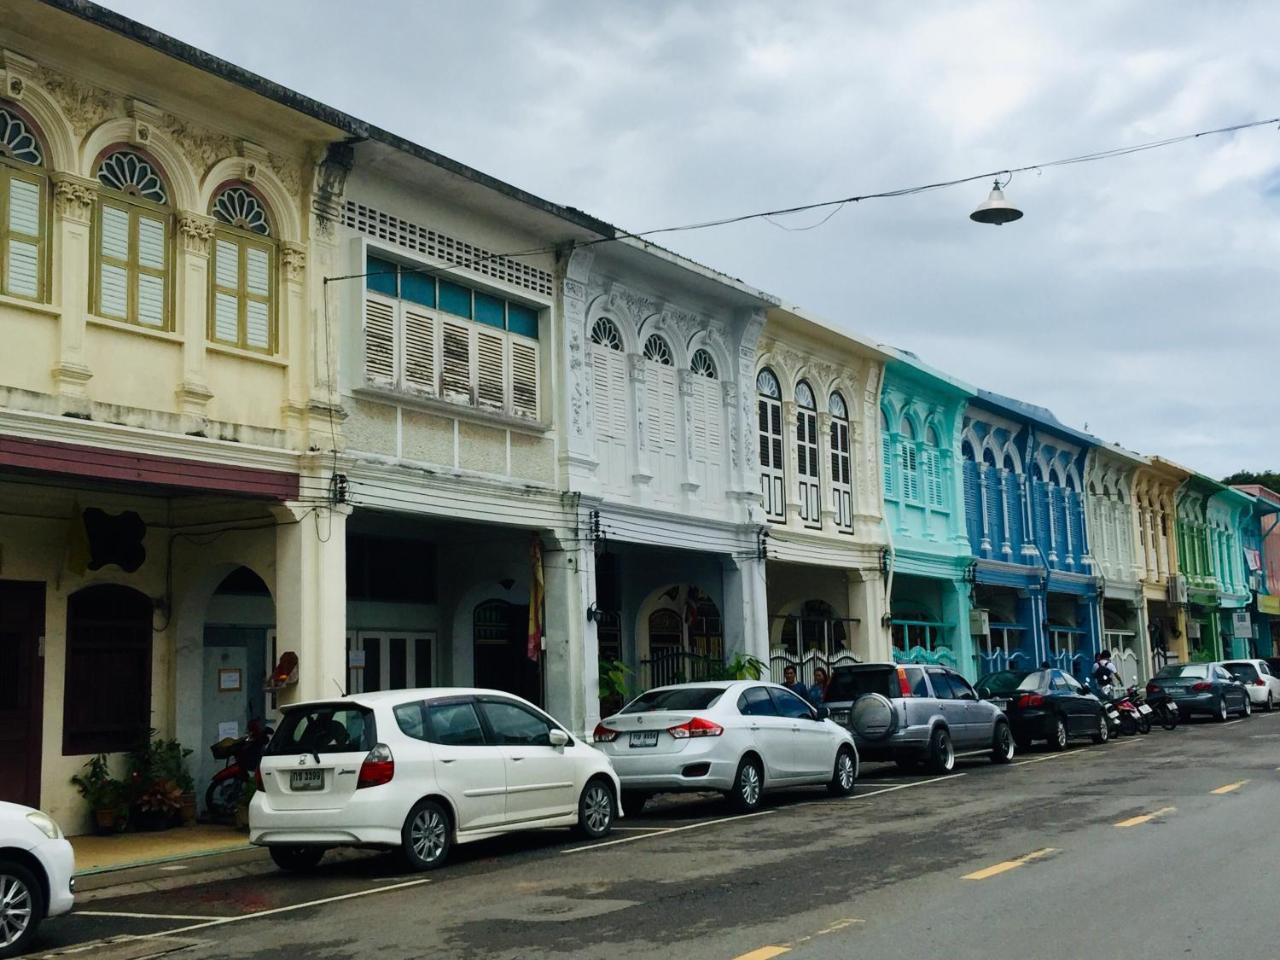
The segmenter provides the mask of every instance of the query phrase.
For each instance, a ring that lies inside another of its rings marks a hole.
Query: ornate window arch
[[[800,517],[807,527],[817,527],[821,526],[820,499],[820,474],[816,403],[813,391],[807,381],[801,380],[796,384],[795,395],[797,407],[796,423],[797,491],[800,506]]]
[[[756,383],[757,393],[759,454],[761,473],[761,488],[766,516],[774,520],[785,520],[785,456],[782,421],[781,388],[778,379],[770,369],[765,367],[758,372]]]
[[[99,161],[95,174],[101,186],[94,219],[94,285],[93,308],[99,315],[157,329],[170,329],[170,284],[173,210],[170,205],[170,193],[162,170],[148,157],[126,146],[110,147]]]
[[[695,374],[713,380],[717,379],[717,372],[714,359],[708,350],[700,348],[693,353],[689,369]]]
[[[33,125],[15,109],[0,102],[0,293],[37,301],[47,301],[47,199],[49,191],[45,167],[46,151]]]
[[[624,350],[621,334],[615,322],[610,317],[600,317],[594,321],[591,331],[591,344],[611,350],[620,352]]]
[[[847,405],[839,392],[834,392],[829,396],[828,407],[831,416],[830,433],[830,453],[832,494],[837,529],[851,533],[853,524],[852,509],[852,492],[850,434]]]
[[[213,341],[256,351],[273,352],[278,348],[277,303],[277,275],[278,251],[270,213],[261,198],[246,185],[231,182],[215,192],[209,209],[217,224],[209,273],[210,283],[209,336]]]
[[[668,367],[675,365],[671,349],[666,340],[657,333],[651,335],[646,339],[643,349],[643,354],[646,360]]]
[[[913,503],[922,503],[919,471],[919,460],[914,425],[908,416],[903,415],[900,426],[899,455],[902,493],[904,500]]]

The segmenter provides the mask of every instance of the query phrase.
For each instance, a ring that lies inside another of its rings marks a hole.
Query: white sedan
[[[747,813],[759,806],[763,790],[824,782],[834,796],[853,793],[858,771],[858,754],[850,733],[786,688],[763,680],[689,683],[652,689],[625,706],[620,712],[601,721],[593,733],[596,746],[610,759],[621,781],[623,810],[635,815],[655,793],[711,790],[725,792],[738,809]]]
[[[71,846],[54,820],[40,811],[9,802],[0,802],[0,957],[16,956],[28,950],[43,919],[67,913],[72,908],[74,897],[74,857]]]
[[[276,864],[287,871],[314,868],[328,848],[346,846],[398,848],[410,868],[423,871],[443,864],[452,846],[517,830],[574,825],[590,839],[609,834],[617,811],[618,779],[606,759],[532,704],[506,693],[481,689],[435,688],[378,692],[287,706],[259,767],[259,788],[250,805],[250,841],[267,847]]]
[[[1252,703],[1271,713],[1280,702],[1280,679],[1273,675],[1266,661],[1258,659],[1224,661],[1221,665],[1234,677],[1243,683]]]

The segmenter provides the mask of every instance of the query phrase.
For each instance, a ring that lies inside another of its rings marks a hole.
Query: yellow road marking
[[[1057,852],[1057,848],[1043,848],[1016,859],[1005,861],[963,876],[961,879],[970,880],[983,880],[1017,868],[1025,864]]]
[[[1209,792],[1213,795],[1223,795],[1237,790],[1249,782],[1249,780],[1242,780],[1230,784],[1224,785]]]
[[[1175,807],[1170,806],[1159,809],[1150,813],[1129,818],[1121,821],[1114,824],[1115,827],[1122,828],[1132,827],[1146,823],[1156,818],[1176,811]]]
[[[774,946],[765,946],[740,955],[732,960],[771,960],[771,958],[777,957],[790,951],[790,947]]]

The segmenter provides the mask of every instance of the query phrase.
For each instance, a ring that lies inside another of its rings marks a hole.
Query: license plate
[[[1006,699],[992,699],[990,702],[995,706],[1002,711],[1007,710],[1010,701]]]
[[[324,775],[322,770],[316,769],[309,770],[299,770],[290,772],[290,791],[313,791],[322,790],[324,783]]]
[[[1150,714],[1153,712],[1151,707],[1145,704],[1140,704],[1138,708],[1139,713],[1145,715]]]
[[[656,747],[658,740],[658,731],[644,731],[642,732],[632,732],[629,736],[629,746],[632,748],[647,748]]]
[[[1172,700],[1167,700],[1165,706],[1167,710],[1172,713],[1178,713],[1178,707],[1176,703]]]
[[[1113,721],[1119,721],[1119,713],[1115,711],[1108,711],[1108,717]]]

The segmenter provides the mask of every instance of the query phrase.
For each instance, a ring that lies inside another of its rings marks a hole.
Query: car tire
[[[452,843],[452,824],[448,813],[441,804],[433,800],[425,799],[419,801],[410,811],[402,828],[401,855],[410,870],[423,871],[434,869],[442,865],[447,859]]]
[[[840,748],[835,759],[832,778],[828,785],[828,792],[834,796],[849,796],[853,794],[856,787],[857,771],[857,760],[853,750],[846,745]]]
[[[1265,712],[1269,713],[1273,712],[1275,708],[1274,697],[1273,693],[1269,691],[1267,697],[1264,708]]]
[[[651,795],[641,792],[624,790],[621,795],[620,805],[625,817],[635,817],[641,815]]]
[[[763,788],[763,774],[759,760],[752,757],[744,757],[739,764],[729,795],[730,801],[736,810],[742,813],[754,812],[761,804]]]
[[[1246,690],[1243,697],[1243,704],[1240,717],[1245,718],[1252,716],[1252,705],[1251,698]]]
[[[1069,739],[1067,726],[1064,718],[1060,715],[1056,715],[1054,719],[1054,724],[1050,732],[1048,743],[1049,748],[1056,751],[1061,751],[1066,749]]]
[[[931,771],[937,774],[944,775],[951,773],[955,767],[955,754],[948,731],[938,728],[933,731],[929,744],[929,766]]]
[[[225,819],[234,816],[241,795],[244,789],[244,782],[237,778],[229,778],[211,783],[206,790],[205,799],[206,813],[210,819]]]
[[[1009,725],[1004,722],[998,722],[994,731],[991,759],[995,764],[1007,764],[1011,762],[1015,754],[1015,743]]]
[[[1226,722],[1229,718],[1229,714],[1224,694],[1220,695],[1214,715],[1214,719],[1219,723]]]
[[[0,902],[8,901],[10,910],[16,908],[27,911],[25,920],[11,917],[12,928],[6,933],[0,933],[0,937],[7,936],[9,940],[0,940],[0,956],[6,957],[24,954],[35,937],[46,910],[41,884],[26,866],[10,861],[0,860]]]
[[[315,869],[322,859],[326,851],[323,847],[304,845],[273,845],[268,848],[271,858],[278,868],[286,872],[299,873],[304,873]]]
[[[615,799],[611,785],[604,778],[598,777],[586,783],[579,799],[577,832],[585,838],[594,840],[603,838],[611,832],[616,812]]]
[[[1098,716],[1098,720],[1096,729],[1092,736],[1093,743],[1098,745],[1105,744],[1110,738],[1110,726],[1105,712],[1099,711]]]

